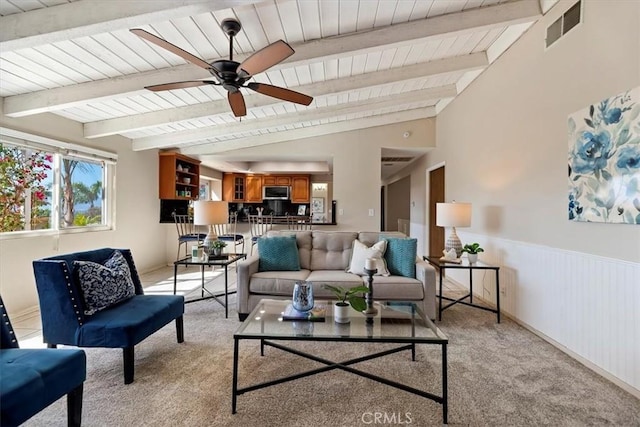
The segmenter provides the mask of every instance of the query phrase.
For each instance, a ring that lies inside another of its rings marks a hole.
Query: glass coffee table
[[[373,315],[366,315],[351,309],[350,323],[346,324],[335,323],[333,316],[333,301],[316,301],[316,306],[321,305],[326,306],[324,321],[294,320],[296,321],[283,320],[283,314],[290,301],[262,299],[234,334],[233,384],[232,393],[232,413],[236,413],[237,397],[245,393],[335,369],[346,371],[432,400],[442,405],[443,411],[443,423],[447,423],[448,406],[447,399],[447,350],[448,338],[411,302],[375,302],[377,313]],[[442,395],[438,395],[422,390],[354,368],[350,365],[410,349],[412,358],[414,362],[416,344],[432,344],[441,346],[442,384]],[[268,346],[321,363],[326,366],[242,388],[238,387],[238,363],[241,340],[260,340],[260,354],[264,357],[264,347]],[[336,362],[288,347],[275,341],[321,341],[375,343],[397,343],[398,347],[377,352],[354,359]]]

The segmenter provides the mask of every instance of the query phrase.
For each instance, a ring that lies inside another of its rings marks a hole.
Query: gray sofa
[[[309,231],[270,231],[267,236],[288,235],[295,234],[301,269],[297,271],[259,271],[259,255],[256,253],[237,264],[237,306],[239,317],[243,321],[262,298],[279,299],[291,299],[295,281],[306,280],[312,282],[315,299],[332,299],[332,294],[323,288],[324,284],[347,287],[353,287],[366,283],[366,278],[346,272],[350,262],[353,243],[356,238],[370,247],[380,239],[381,235],[392,237],[405,237],[403,233],[391,232],[363,232],[321,231],[313,230]],[[415,265],[416,278],[397,276],[373,276],[374,299],[378,301],[416,301],[428,318],[435,319],[436,311],[436,286],[435,269],[426,262],[416,258]]]

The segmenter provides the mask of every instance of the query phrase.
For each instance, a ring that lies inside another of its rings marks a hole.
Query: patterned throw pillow
[[[350,265],[347,270],[347,272],[363,276],[366,275],[364,270],[366,259],[370,258],[374,258],[376,262],[377,273],[374,275],[389,276],[390,274],[383,256],[386,250],[387,244],[387,240],[382,240],[376,243],[372,247],[368,247],[363,243],[356,239],[353,245],[352,256]]]
[[[300,271],[300,265],[299,256],[295,234],[288,236],[284,236],[262,237],[258,239],[258,243],[259,264],[258,271]]]
[[[74,266],[83,294],[85,302],[85,315],[92,315],[112,305],[129,298],[135,295],[135,287],[132,279],[130,270],[126,260],[120,251],[114,251],[113,255],[103,264],[100,264],[88,261],[74,261]]]
[[[387,242],[387,250],[385,254],[385,257],[389,271],[393,275],[398,275],[413,278],[415,278],[415,267],[417,252],[417,239],[413,238],[399,238],[383,237]]]

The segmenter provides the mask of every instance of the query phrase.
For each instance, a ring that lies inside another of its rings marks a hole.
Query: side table
[[[439,292],[438,299],[439,303],[438,310],[438,320],[440,321],[444,310],[458,303],[496,313],[497,317],[497,323],[500,323],[500,303],[499,280],[499,266],[490,265],[480,261],[473,263],[469,263],[467,259],[463,259],[461,264],[441,261],[439,256],[423,256],[423,259],[437,269],[439,273]],[[495,271],[496,303],[496,309],[488,307],[473,304],[473,270],[491,270]],[[460,269],[469,270],[469,293],[458,299],[454,299],[443,296],[443,271],[447,269]],[[442,299],[453,302],[443,307],[442,303]],[[468,297],[469,301],[465,301]]]
[[[247,254],[242,253],[238,254],[226,254],[216,257],[212,257],[205,261],[194,261],[192,257],[184,258],[174,262],[174,286],[173,293],[176,294],[177,288],[177,272],[179,264],[187,266],[192,265],[198,265],[201,269],[201,298],[186,300],[185,303],[189,303],[206,299],[214,299],[223,306],[225,307],[225,317],[228,318],[228,266],[242,259],[246,259]],[[205,267],[210,267],[214,266],[224,266],[224,283],[225,287],[224,294],[224,303],[218,297],[222,296],[222,294],[214,294],[205,288],[205,284],[204,271]],[[205,296],[205,292],[210,295]]]

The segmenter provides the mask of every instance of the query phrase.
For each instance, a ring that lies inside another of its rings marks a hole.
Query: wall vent
[[[581,1],[578,1],[560,17],[547,28],[546,35],[546,47],[549,47],[581,22],[582,13],[581,5]]]
[[[414,158],[412,157],[382,157],[381,161],[383,162],[381,163],[390,162],[408,162],[412,160]]]

